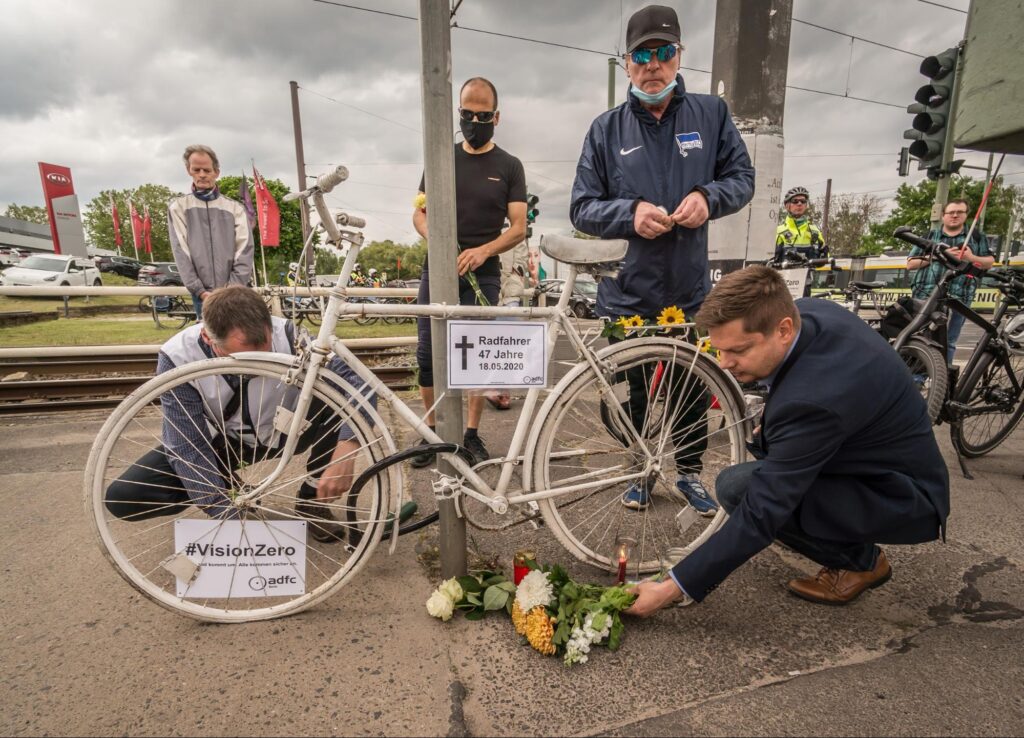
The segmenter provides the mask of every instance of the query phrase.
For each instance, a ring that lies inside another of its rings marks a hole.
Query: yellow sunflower
[[[636,328],[643,327],[645,324],[644,319],[637,315],[630,317],[621,317],[616,322],[625,329],[636,327]]]
[[[414,201],[414,207],[419,210],[426,210],[426,197],[425,193],[420,192],[415,196]]]
[[[549,617],[546,610],[543,606],[537,606],[528,613],[526,620],[526,636],[531,646],[539,652],[545,655],[552,655],[556,652],[556,648],[552,642],[554,631],[554,619]]]
[[[712,353],[712,346],[711,341],[709,337],[703,337],[698,341],[697,346],[699,350],[704,353]]]
[[[657,318],[657,324],[660,326],[668,326],[681,325],[685,323],[685,315],[677,306],[669,306],[664,309]]]

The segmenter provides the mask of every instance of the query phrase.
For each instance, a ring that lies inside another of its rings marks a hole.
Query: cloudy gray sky
[[[70,166],[82,205],[104,188],[130,188],[152,181],[183,191],[189,184],[179,157],[185,145],[201,141],[217,149],[224,174],[239,174],[253,159],[263,174],[296,185],[289,80],[298,81],[308,175],[316,175],[341,162],[352,175],[331,197],[332,204],[367,217],[369,238],[412,242],[411,205],[422,166],[419,28],[413,20],[307,0],[4,0],[0,35],[0,203],[43,204],[37,161]],[[899,108],[789,89],[786,94],[784,188],[803,183],[817,196],[831,176],[835,193],[871,192],[889,198],[897,188],[896,156],[911,117],[902,109],[925,79],[918,74],[919,58],[806,25],[812,23],[926,56],[956,43],[963,35],[966,14],[918,0],[795,0],[791,45],[788,84],[895,104]],[[530,190],[541,197],[538,231],[568,232],[568,196],[583,135],[607,102],[607,53],[621,50],[626,18],[645,2],[623,0],[463,0],[452,35],[454,82],[482,74],[498,85],[502,118],[494,140],[524,161]],[[715,0],[674,2],[683,26],[684,67],[711,69]],[[416,0],[345,0],[349,4],[410,17],[419,14]],[[480,29],[583,47],[603,53],[587,53],[469,31]],[[688,90],[707,93],[710,74],[683,70]],[[1012,157],[1003,165],[1011,183],[1024,183],[1024,158]],[[965,11],[969,0],[940,0],[941,4]],[[626,79],[621,71],[616,98],[625,99]],[[968,163],[984,164],[988,155],[968,154]]]

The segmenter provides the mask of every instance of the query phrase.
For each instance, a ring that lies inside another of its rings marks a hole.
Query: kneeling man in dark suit
[[[669,579],[638,584],[638,598],[629,612],[645,616],[675,601],[700,601],[739,566],[776,540],[823,566],[815,577],[789,581],[788,591],[811,602],[842,606],[891,579],[892,570],[877,543],[912,544],[943,538],[949,507],[949,474],[934,437],[925,402],[904,363],[884,339],[853,314],[827,300],[803,299],[794,303],[780,274],[766,267],[752,266],[724,277],[705,300],[696,320],[720,354],[720,364],[742,382],[756,381],[769,388],[762,419],[750,448],[756,460],[724,469],[716,481],[716,496],[730,516],[715,535],[672,568]]]

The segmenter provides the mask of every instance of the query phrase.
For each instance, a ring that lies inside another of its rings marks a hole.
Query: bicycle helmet
[[[289,264],[289,269],[294,271],[298,269],[299,268],[299,264],[295,262],[293,262]]]
[[[374,276],[377,274],[377,270],[374,268],[370,268],[368,273],[370,276]]]
[[[784,204],[788,204],[792,199],[798,196],[803,196],[809,199],[809,191],[804,187],[798,186],[790,189],[785,195],[784,200]]]
[[[1006,337],[1017,347],[1024,346],[1024,311],[1021,311],[1008,321],[1005,330]]]

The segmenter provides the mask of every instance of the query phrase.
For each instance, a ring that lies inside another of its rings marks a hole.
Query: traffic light
[[[898,162],[898,176],[905,177],[909,174],[909,147],[902,147],[900,150]]]
[[[952,114],[951,101],[955,86],[957,60],[959,51],[957,47],[952,47],[937,55],[926,57],[920,65],[920,73],[929,78],[930,82],[917,90],[914,103],[907,107],[907,112],[913,114],[912,128],[904,131],[903,138],[910,140],[909,155],[919,162],[919,169],[927,169],[929,178],[936,179],[949,173],[942,170],[942,159],[947,137],[952,135]]]
[[[527,199],[527,213],[528,223],[532,224],[536,219],[539,214],[539,209],[537,209],[537,204],[539,201],[538,195],[528,194]]]

